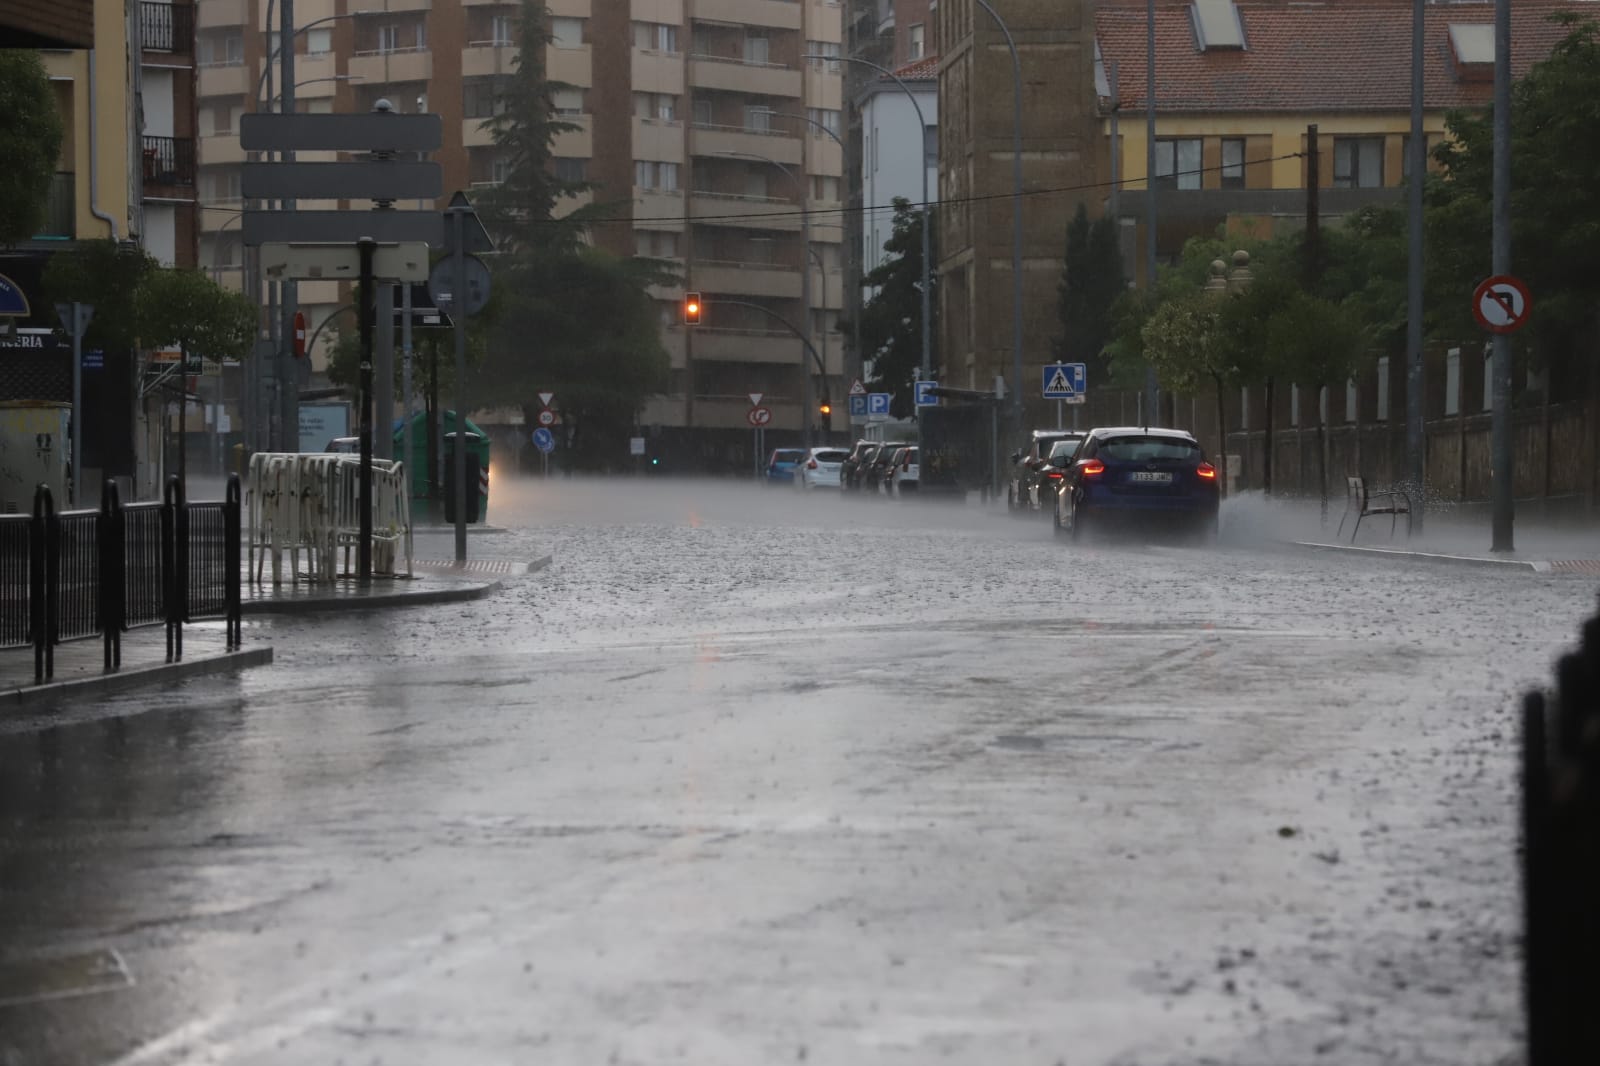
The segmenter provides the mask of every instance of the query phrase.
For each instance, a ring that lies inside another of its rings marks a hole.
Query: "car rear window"
[[[818,462],[833,463],[840,463],[844,461],[848,453],[841,451],[826,451],[816,453],[814,457]]]
[[[911,447],[903,458],[903,461],[909,462],[913,464],[919,463],[919,450]]]
[[[1061,455],[1072,456],[1082,444],[1082,437],[1077,439],[1057,440],[1050,448],[1048,455],[1051,459]]]
[[[781,449],[774,452],[773,462],[798,462],[803,458],[804,454],[803,450],[793,449]]]
[[[1137,462],[1158,460],[1165,461],[1199,461],[1203,453],[1196,442],[1175,438],[1144,436],[1127,436],[1101,440],[1097,457],[1110,460]]]

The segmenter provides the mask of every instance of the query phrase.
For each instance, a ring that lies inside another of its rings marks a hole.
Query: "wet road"
[[[1259,546],[1273,524],[1257,506],[1231,512],[1224,549],[1058,547],[1046,526],[946,508],[796,499],[785,493],[615,482],[509,486],[490,518],[511,531],[472,539],[474,552],[517,560],[554,552],[556,565],[471,606],[252,624],[246,638],[275,644],[274,668],[0,722],[0,1064],[346,1063],[1232,1063],[1509,1063],[1517,1061],[1514,694],[1540,681],[1594,602],[1582,579],[1334,558]]]

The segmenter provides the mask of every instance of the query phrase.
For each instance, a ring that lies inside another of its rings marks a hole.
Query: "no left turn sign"
[[[1488,278],[1476,288],[1473,298],[1473,314],[1480,326],[1492,334],[1513,334],[1525,324],[1531,308],[1531,295],[1525,283],[1518,278],[1508,275],[1496,275]]]

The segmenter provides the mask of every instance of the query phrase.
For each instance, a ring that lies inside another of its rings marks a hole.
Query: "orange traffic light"
[[[831,404],[825,401],[820,405],[819,410],[820,414],[825,417],[831,415]]]
[[[699,292],[686,292],[683,308],[684,319],[685,325],[700,325],[701,318],[702,302]]]

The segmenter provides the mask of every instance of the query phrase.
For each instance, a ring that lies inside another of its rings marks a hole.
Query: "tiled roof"
[[[903,81],[926,80],[937,80],[939,56],[927,56],[921,59],[908,64],[893,72]]]
[[[1385,111],[1410,109],[1412,0],[1237,0],[1246,42],[1245,49],[1200,51],[1193,26],[1190,0],[1156,0],[1156,99],[1159,112],[1269,112]],[[1425,99],[1428,110],[1487,105],[1492,97],[1492,80],[1459,78],[1450,41],[1450,25],[1492,25],[1493,0],[1457,0],[1448,4],[1429,4],[1426,10]],[[1116,60],[1122,110],[1143,110],[1146,98],[1146,0],[1100,0],[1095,17],[1098,43],[1106,69]],[[1513,12],[1512,74],[1519,77],[1535,62],[1547,57],[1569,30],[1550,21],[1550,14],[1569,11],[1600,16],[1600,5],[1582,0],[1516,0]]]

